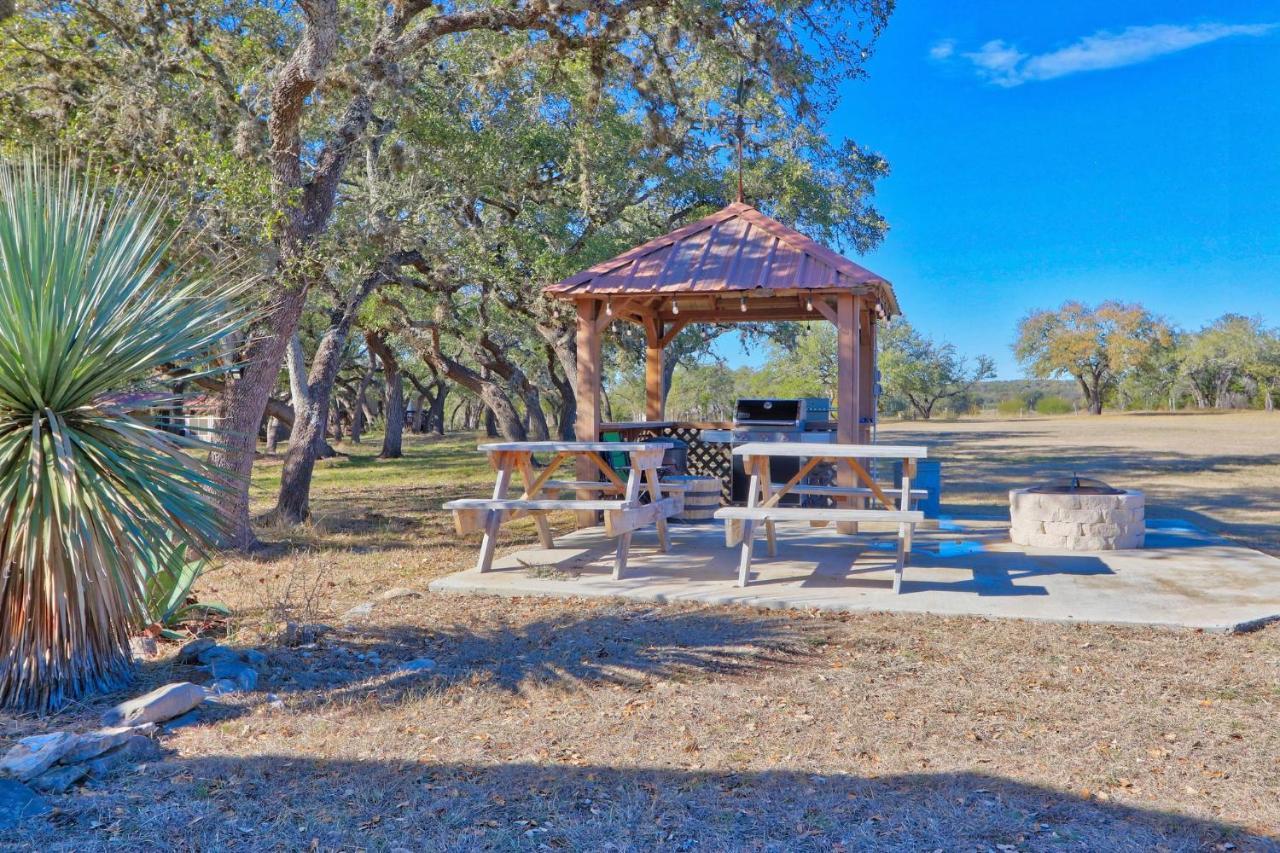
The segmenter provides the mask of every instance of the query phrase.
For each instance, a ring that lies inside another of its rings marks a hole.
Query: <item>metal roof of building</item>
[[[761,290],[808,291],[852,289],[874,292],[887,314],[900,313],[891,284],[884,278],[741,202],[736,202],[715,213],[634,248],[544,289],[547,294],[559,298],[584,298],[617,296],[707,294]]]

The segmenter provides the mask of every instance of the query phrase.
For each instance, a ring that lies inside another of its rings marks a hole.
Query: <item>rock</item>
[[[156,729],[154,722],[135,727],[124,726],[101,729],[77,736],[74,746],[59,760],[63,764],[76,764],[91,759],[116,747],[123,743],[133,734],[151,735]]]
[[[268,660],[268,656],[259,650],[255,649],[248,649],[243,652],[242,658],[249,664],[256,667],[266,664]]]
[[[240,692],[240,686],[237,682],[230,679],[217,679],[206,687],[207,695],[214,696],[224,696]]]
[[[68,732],[54,732],[47,734],[27,737],[20,740],[0,760],[0,775],[10,775],[21,781],[26,781],[39,775],[52,766],[76,745],[76,736]]]
[[[286,708],[284,701],[274,693],[269,693],[266,698],[268,707],[276,711],[284,711]]]
[[[372,614],[375,607],[375,602],[369,601],[357,605],[347,610],[342,617],[343,621],[352,621],[369,617]]]
[[[51,807],[47,801],[26,785],[12,779],[0,778],[0,831],[12,829],[25,819],[45,814],[51,811]]]
[[[236,683],[242,690],[252,690],[257,684],[257,672],[245,664],[235,660],[217,660],[212,663],[212,674],[216,680],[230,680]]]
[[[177,662],[187,664],[193,664],[199,662],[200,656],[217,645],[215,641],[211,638],[206,637],[193,640],[183,645],[177,655]]]
[[[430,671],[435,669],[437,665],[433,659],[427,658],[420,658],[398,664],[395,671],[410,673]]]
[[[162,753],[155,741],[143,735],[133,735],[121,745],[84,765],[92,776],[99,777],[108,775],[127,765],[155,760],[161,757]]]
[[[222,646],[215,646],[200,653],[198,657],[199,662],[206,665],[212,665],[218,662],[240,662],[242,658],[240,653],[234,649]]]
[[[201,718],[198,710],[193,710],[169,720],[163,727],[165,734],[199,723]]]
[[[379,603],[408,598],[419,598],[423,597],[423,593],[414,589],[406,588],[392,588],[378,595],[374,600],[375,603]]]
[[[205,697],[205,690],[198,685],[188,682],[177,682],[166,685],[140,697],[122,703],[107,711],[101,719],[104,726],[114,726],[123,725],[134,726],[149,722],[162,722],[184,713],[197,706]]]
[[[44,793],[51,794],[60,794],[64,793],[77,783],[84,779],[89,773],[89,768],[82,764],[56,766],[31,780],[31,787]]]

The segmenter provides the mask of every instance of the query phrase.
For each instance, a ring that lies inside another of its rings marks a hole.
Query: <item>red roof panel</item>
[[[549,295],[567,298],[643,293],[679,294],[766,289],[793,290],[869,286],[877,289],[887,310],[893,313],[898,309],[891,285],[882,277],[741,202],[647,242],[544,289]]]

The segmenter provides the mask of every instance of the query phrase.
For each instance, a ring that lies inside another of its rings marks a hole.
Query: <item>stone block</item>
[[[200,704],[205,698],[205,690],[198,685],[188,682],[177,682],[166,685],[137,698],[124,702],[107,711],[102,718],[103,726],[135,726],[150,722],[159,723],[184,713]]]
[[[65,764],[72,764],[86,761],[122,744],[133,734],[149,734],[155,730],[155,723],[149,723],[142,726],[132,727],[126,726],[105,728],[77,736],[75,744],[60,760]]]
[[[0,760],[0,775],[8,775],[25,782],[41,774],[54,765],[75,746],[77,738],[72,732],[53,732],[46,734],[32,736],[20,739]]]
[[[1060,549],[1064,548],[1067,541],[1066,537],[1045,533],[1039,534],[1031,534],[1028,538],[1027,544],[1032,547],[1054,549]]]
[[[1046,534],[1062,537],[1070,537],[1080,535],[1080,525],[1072,522],[1045,521],[1043,526]]]
[[[1083,525],[1083,531],[1086,536],[1092,536],[1113,539],[1121,535],[1125,528],[1120,525],[1112,523],[1098,523],[1096,524],[1087,524]]]
[[[1082,524],[1097,523],[1103,521],[1104,515],[1103,511],[1088,509],[1076,509],[1056,507],[1046,511],[1045,518],[1050,521],[1061,522],[1069,522]]]
[[[49,769],[29,782],[31,787],[46,794],[63,794],[89,774],[89,767],[77,763],[76,765],[62,765]]]
[[[43,798],[26,785],[12,779],[0,778],[0,832],[13,829],[26,819],[49,813],[52,809],[51,805]]]

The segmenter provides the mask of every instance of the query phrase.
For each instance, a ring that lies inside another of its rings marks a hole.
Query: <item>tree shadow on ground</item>
[[[325,636],[310,648],[280,648],[270,654],[271,671],[262,688],[278,693],[314,691],[308,702],[317,705],[358,699],[392,703],[416,696],[424,689],[446,688],[457,683],[483,683],[514,693],[524,685],[594,683],[634,684],[648,677],[667,677],[698,672],[730,675],[747,673],[757,668],[802,663],[814,647],[825,642],[824,630],[792,619],[763,618],[754,613],[670,612],[664,609],[644,611],[619,607],[595,613],[554,615],[510,628],[502,625],[481,627],[449,626],[426,628],[410,625],[352,626]],[[405,671],[402,665],[425,658],[435,663],[429,670]]]
[[[737,771],[581,766],[534,760],[494,764],[310,759],[285,753],[248,757],[167,759],[104,790],[63,798],[53,818],[30,820],[14,843],[36,849],[237,849],[624,850],[1125,850],[1280,849],[1275,840],[1223,823],[1095,799],[979,773],[951,772],[868,776],[851,772]],[[408,741],[406,755],[418,750]]]

